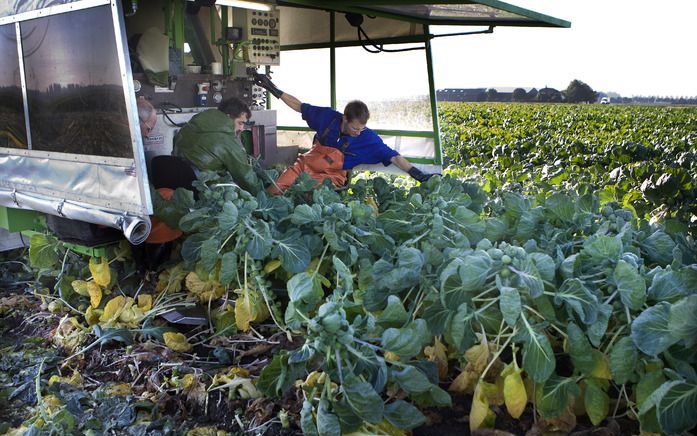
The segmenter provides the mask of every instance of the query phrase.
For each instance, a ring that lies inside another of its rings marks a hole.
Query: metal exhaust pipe
[[[33,210],[70,219],[88,222],[94,224],[103,225],[121,230],[128,241],[135,245],[143,243],[147,238],[151,229],[151,223],[149,217],[144,217],[132,215],[119,211],[93,208],[79,203],[45,197],[35,194],[29,194],[0,188],[0,205],[12,208]]]

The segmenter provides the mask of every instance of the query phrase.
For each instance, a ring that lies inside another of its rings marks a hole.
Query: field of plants
[[[253,196],[239,189],[226,174],[202,172],[194,192],[179,189],[169,203],[156,199],[156,215],[185,233],[166,262],[149,271],[134,260],[127,242],[110,247],[107,258],[88,258],[67,249],[51,235],[33,234],[29,250],[2,254],[0,266],[0,434],[222,435],[226,434],[399,435],[685,434],[697,426],[697,317],[696,168],[697,110],[681,108],[471,104],[448,104],[440,109],[447,170],[422,185],[400,177],[359,174],[343,192],[321,187],[304,177],[282,197]],[[203,324],[170,323],[162,316],[174,310],[189,318],[204,318]]]

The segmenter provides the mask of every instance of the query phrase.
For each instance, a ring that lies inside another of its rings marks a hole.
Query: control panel
[[[247,38],[251,43],[246,48],[246,61],[251,64],[258,65],[280,65],[280,35],[279,31],[280,21],[280,13],[276,8],[269,11],[247,11],[247,25],[248,33]]]

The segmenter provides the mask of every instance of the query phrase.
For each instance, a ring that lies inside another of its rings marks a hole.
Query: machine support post
[[[331,107],[335,110],[337,105],[336,96],[336,58],[335,35],[335,12],[331,11],[330,14],[330,93]]]
[[[430,38],[425,41],[425,50],[428,74],[429,92],[431,106],[432,120],[434,136],[434,159],[436,164],[442,165],[442,161],[438,112],[436,97],[434,77],[431,43]],[[430,30],[428,25],[424,25],[424,34],[430,35]]]

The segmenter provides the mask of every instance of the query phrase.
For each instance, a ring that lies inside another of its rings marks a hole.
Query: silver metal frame
[[[0,18],[0,25],[17,22],[24,21],[41,17],[54,15],[67,12],[85,9],[97,6],[106,5],[110,3],[110,0],[82,0],[64,4],[52,6],[32,11],[25,12]]]
[[[27,138],[27,150],[0,147],[0,155],[19,156],[35,159],[43,159],[109,166],[122,168],[126,173],[135,169],[140,198],[139,213],[144,215],[152,213],[152,205],[142,140],[138,127],[139,123],[138,113],[130,63],[125,54],[127,43],[125,27],[122,17],[121,2],[116,0],[80,0],[70,3],[57,5],[0,18],[0,25],[14,23],[17,36],[17,54],[19,61]],[[27,84],[25,74],[20,25],[24,21],[103,6],[110,6],[111,15],[126,110],[129,121],[133,158],[122,158],[105,156],[87,155],[33,150],[29,112]],[[98,207],[121,208],[134,212],[134,204],[123,201],[94,199],[91,203]],[[81,196],[73,193],[64,193],[63,197],[82,201]]]
[[[152,212],[152,203],[147,175],[146,163],[140,131],[136,131],[135,126],[139,125],[138,113],[135,92],[132,79],[132,74],[130,62],[125,56],[127,44],[125,26],[124,22],[119,18],[123,16],[120,2],[112,0],[111,2],[112,20],[119,63],[121,70],[122,86],[125,92],[124,95],[127,113],[131,121],[129,125],[131,132],[133,155],[133,160],[135,165],[140,191],[140,196],[146,209]]]
[[[29,119],[29,110],[28,97],[25,73],[24,62],[22,62],[22,57],[23,49],[19,22],[15,22],[15,28],[17,43],[17,55],[20,73],[20,77],[23,101],[24,108],[25,126],[27,142],[27,149],[32,151],[32,142]]]
[[[130,158],[125,158],[109,157],[94,155],[84,155],[49,151],[31,150],[27,150],[11,148],[0,147],[0,155],[6,154],[7,155],[21,156],[33,158],[42,158],[47,159],[73,162],[88,163],[128,168],[134,166],[134,160]]]

